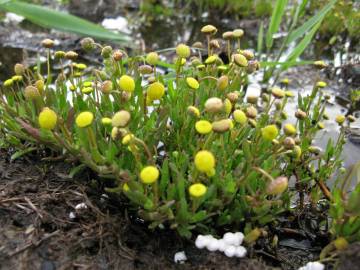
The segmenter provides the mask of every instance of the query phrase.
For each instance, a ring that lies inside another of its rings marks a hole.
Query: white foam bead
[[[184,251],[180,251],[180,252],[175,253],[174,258],[174,262],[177,263],[184,263],[187,259],[187,257]]]
[[[217,239],[213,238],[214,239],[211,239],[207,245],[208,246],[206,246],[209,251],[217,251],[219,248],[219,244]]]
[[[235,235],[237,242],[237,244],[238,246],[242,244],[244,238],[244,234],[241,232],[236,232]]]
[[[227,245],[223,239],[219,239],[218,242],[218,247],[219,245],[218,249],[219,251],[224,252],[226,247],[227,247]]]
[[[227,245],[235,245],[237,244],[237,240],[235,234],[230,232],[228,232],[224,234],[223,239]]]
[[[237,248],[236,246],[235,255],[235,256],[241,258],[245,257],[247,252],[246,248],[242,246],[238,246]]]
[[[195,246],[200,249],[201,249],[205,248],[208,244],[210,240],[209,237],[201,235],[198,235],[195,242]]]
[[[322,263],[318,262],[309,262],[305,267],[306,270],[324,270],[325,266]]]
[[[233,257],[235,255],[236,251],[236,247],[231,245],[230,245],[226,246],[226,247],[224,252],[227,257]]]

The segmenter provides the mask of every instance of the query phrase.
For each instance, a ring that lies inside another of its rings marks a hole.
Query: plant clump
[[[197,50],[181,43],[175,49],[176,58],[174,63],[167,63],[171,70],[166,74],[158,72],[160,55],[155,51],[143,56],[130,57],[123,51],[97,44],[91,39],[83,39],[81,44],[85,51],[99,52],[103,60],[103,68],[92,68],[74,61],[80,61],[77,53],[70,51],[61,53],[52,50],[56,45],[50,40],[44,40],[42,44],[48,49],[48,65],[44,71],[40,68],[34,70],[19,64],[15,66],[15,75],[4,82],[0,97],[0,135],[3,140],[19,145],[23,140],[40,149],[49,148],[63,156],[70,157],[94,171],[104,182],[105,192],[117,194],[130,202],[128,209],[147,222],[150,228],[166,226],[175,230],[184,237],[190,237],[193,231],[211,231],[218,227],[241,225],[244,229],[246,243],[252,243],[262,236],[266,226],[276,222],[279,216],[289,211],[294,211],[290,204],[298,198],[297,207],[302,210],[306,201],[315,202],[321,199],[329,200],[333,215],[337,220],[331,229],[336,241],[331,247],[337,249],[344,246],[344,241],[337,238],[341,236],[347,241],[360,238],[358,230],[348,232],[341,220],[353,222],[349,215],[358,212],[356,205],[360,196],[351,195],[349,200],[344,192],[331,192],[326,183],[342,166],[340,155],[345,139],[345,128],[350,125],[350,119],[340,115],[334,119],[324,120],[326,100],[322,92],[327,84],[323,82],[314,82],[312,93],[299,98],[293,121],[284,118],[288,102],[294,95],[288,91],[289,82],[284,90],[278,86],[269,89],[260,96],[245,96],[249,74],[256,72],[260,67],[253,52],[240,47],[240,39],[245,34],[241,28],[225,34],[230,63],[224,63],[218,55],[218,48],[212,40],[217,32],[216,27],[209,25],[201,29],[207,39],[207,56],[203,57]],[[328,121],[337,121],[340,131],[337,143],[330,141],[325,149],[318,152],[313,139],[326,125]],[[55,81],[51,62],[57,62],[62,68]],[[62,63],[61,58],[69,59],[69,64]],[[296,185],[289,185],[291,179]]]

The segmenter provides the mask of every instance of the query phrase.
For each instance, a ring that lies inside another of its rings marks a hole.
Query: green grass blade
[[[331,0],[328,4],[321,9],[321,10],[308,20],[308,21],[298,28],[291,33],[290,36],[287,41],[287,45],[299,38],[309,31],[314,25],[322,21],[327,13],[329,12],[336,2],[336,0]]]
[[[268,31],[267,30],[266,41],[266,46],[267,48],[271,48],[273,44],[273,35],[278,32],[282,18],[284,14],[288,1],[289,0],[277,0],[272,15]]]
[[[36,24],[40,25],[47,28],[52,28],[67,32],[72,32],[84,36],[89,36],[103,40],[113,40],[121,42],[128,42],[131,40],[129,36],[123,33],[115,33],[105,29],[98,25],[88,21],[72,15],[47,8],[42,6],[15,1],[9,1],[5,2],[3,0],[0,4],[0,9],[20,15]]]
[[[303,52],[306,48],[307,48],[316,32],[320,26],[321,25],[321,21],[317,23],[311,30],[301,41],[294,49],[291,53],[287,58],[285,62],[289,62],[290,63],[296,61],[296,60]],[[283,70],[288,68],[289,67],[288,65],[284,65],[283,68]]]
[[[259,28],[257,44],[257,51],[259,56],[261,55],[263,47],[263,41],[264,29],[264,25],[262,20]]]

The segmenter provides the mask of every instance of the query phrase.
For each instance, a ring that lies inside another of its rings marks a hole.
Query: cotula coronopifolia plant
[[[217,28],[208,24],[201,29],[207,41],[208,55],[206,59],[202,59],[201,52],[184,44],[177,45],[175,63],[167,75],[159,71],[159,55],[155,51],[145,55],[130,57],[123,51],[95,43],[91,38],[82,39],[81,45],[86,50],[100,51],[103,61],[103,68],[92,68],[77,62],[78,54],[72,51],[66,52],[53,50],[54,43],[48,39],[42,43],[47,51],[48,61],[46,70],[26,68],[22,65],[15,65],[15,75],[3,84],[0,100],[1,126],[2,136],[20,138],[40,147],[44,146],[52,149],[62,155],[74,158],[98,173],[100,179],[112,179],[112,185],[108,185],[105,191],[121,194],[129,199],[132,210],[149,223],[151,229],[163,224],[177,230],[181,235],[189,237],[193,230],[205,231],[224,225],[244,225],[250,231],[274,221],[279,214],[290,209],[290,201],[296,193],[300,194],[302,208],[305,198],[330,198],[326,182],[341,163],[336,155],[341,149],[343,138],[342,132],[335,151],[323,153],[311,144],[315,134],[324,127],[323,123],[325,104],[322,89],[326,86],[324,82],[316,82],[310,96],[300,97],[295,121],[291,123],[287,121],[286,104],[293,96],[284,80],[283,88],[275,87],[263,93],[261,97],[248,95],[244,97],[248,74],[258,71],[259,65],[252,51],[241,48],[242,28],[223,34],[231,63],[225,65],[217,55],[219,40],[215,39]],[[62,68],[55,81],[51,67],[52,63],[59,63]],[[289,188],[288,181],[293,178],[297,179],[295,187]]]

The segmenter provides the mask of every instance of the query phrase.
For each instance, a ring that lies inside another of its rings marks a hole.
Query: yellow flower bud
[[[162,98],[165,93],[165,88],[163,84],[159,82],[155,82],[151,84],[150,84],[147,90],[147,97],[152,100],[158,100]]]
[[[151,184],[157,181],[157,180],[159,176],[159,170],[154,166],[147,166],[143,168],[140,173],[140,177],[141,181],[145,184]]]
[[[212,124],[208,121],[204,120],[200,120],[195,123],[195,128],[198,133],[203,134],[207,134],[211,132],[212,130]]]
[[[295,144],[293,151],[293,156],[294,156],[296,160],[300,159],[300,158],[302,154],[302,150],[300,146],[296,145]]]
[[[344,115],[337,115],[335,121],[336,119],[336,122],[340,125],[342,125],[346,119]]]
[[[194,160],[195,166],[200,172],[204,172],[205,173],[209,171],[215,167],[215,159],[212,153],[206,150],[200,150],[195,156]]]
[[[38,79],[35,83],[35,85],[41,95],[44,91],[44,81],[40,79],[39,81]]]
[[[244,35],[244,31],[241,29],[237,29],[233,30],[233,36],[236,38],[240,38]]]
[[[224,104],[225,111],[228,116],[231,112],[232,110],[232,104],[230,100],[229,99],[225,99]]]
[[[201,32],[205,34],[212,35],[216,33],[217,32],[217,28],[215,26],[208,24],[210,25],[206,25],[201,28]]]
[[[50,130],[54,129],[57,123],[57,114],[52,110],[47,107],[45,107],[40,113],[38,118],[39,126],[44,129]]]
[[[14,70],[15,74],[18,75],[23,75],[25,73],[25,69],[24,65],[23,65],[19,63],[17,63],[16,65],[15,63]]]
[[[126,145],[129,144],[132,139],[136,137],[135,136],[133,134],[129,133],[125,135],[122,140],[122,144]]]
[[[334,245],[337,250],[343,250],[347,248],[349,244],[347,240],[343,237],[339,237],[333,241]]]
[[[19,75],[14,75],[16,76],[12,76],[12,78],[11,78],[14,82],[18,82],[23,80],[23,77]]]
[[[31,100],[35,99],[40,97],[40,94],[37,88],[33,86],[27,86],[24,91],[24,95],[26,99]]]
[[[276,125],[269,125],[261,129],[262,135],[263,138],[268,141],[271,141],[277,137],[278,133],[278,127],[277,129]]]
[[[246,113],[247,117],[254,119],[256,118],[257,114],[257,110],[254,106],[250,106],[246,108]]]
[[[199,83],[195,78],[189,77],[187,79],[186,77],[186,82],[189,87],[194,90],[197,90],[199,87]]]
[[[123,187],[123,191],[125,192],[128,192],[130,189],[127,183],[124,183],[122,189]]]
[[[13,85],[14,82],[13,79],[7,79],[6,81],[5,79],[4,85],[5,87],[9,87]]]
[[[324,123],[320,122],[317,124],[317,127],[320,129],[324,129],[325,127]]]
[[[314,64],[315,67],[321,70],[322,69],[323,69],[327,67],[327,65],[324,61],[320,60],[321,61],[315,61]]]
[[[224,91],[227,87],[229,82],[229,79],[227,75],[224,75],[220,77],[217,81],[217,87],[220,91]]]
[[[82,93],[85,94],[89,94],[93,92],[94,91],[93,87],[83,87],[81,90]]]
[[[86,112],[82,112],[77,116],[75,121],[77,126],[81,128],[84,128],[90,126],[92,124],[94,117],[93,113],[88,111],[84,111]]]
[[[193,115],[198,118],[199,116],[200,118],[200,113],[199,109],[194,106],[189,106],[187,109],[188,113],[192,114]]]
[[[206,174],[208,177],[212,177],[215,176],[216,172],[215,168],[212,168],[210,171],[206,172]]]
[[[327,83],[322,81],[318,81],[320,82],[317,82],[316,86],[319,88],[325,88],[327,85]]]
[[[247,121],[247,117],[246,114],[242,111],[237,109],[233,113],[233,117],[236,122],[242,124],[240,125],[244,125]]]
[[[218,56],[216,55],[212,55],[210,56],[205,60],[205,64],[209,65],[215,63],[218,58]]]
[[[127,125],[131,118],[131,116],[129,112],[124,110],[122,110],[118,112],[112,117],[112,126],[115,127],[125,127]]]
[[[101,119],[102,124],[105,125],[111,125],[112,121],[112,119],[107,117],[105,117]]]
[[[183,44],[179,44],[176,48],[176,52],[178,56],[182,58],[186,58],[190,56],[190,49],[187,45]]]
[[[277,87],[273,87],[271,93],[272,91],[272,95],[276,98],[280,99],[284,97],[285,95],[285,91],[284,91]]]
[[[283,128],[284,132],[287,136],[291,136],[295,135],[297,131],[296,132],[296,127],[294,125],[290,124],[285,124]]]
[[[41,41],[41,45],[46,48],[52,48],[54,45],[54,41],[50,39],[45,39]]]
[[[159,55],[155,52],[151,52],[147,54],[146,58],[146,62],[151,65],[155,65],[157,64],[159,59]]]
[[[120,131],[119,128],[115,127],[113,127],[111,133],[111,137],[113,140],[117,140],[118,139],[120,135]]]
[[[192,184],[189,188],[189,193],[192,197],[197,198],[201,197],[205,195],[207,190],[207,187],[201,183],[195,183],[197,184]]]
[[[247,67],[248,65],[248,61],[245,56],[244,56],[241,54],[234,54],[233,56],[233,60],[235,64],[241,67]]]
[[[122,75],[124,76],[121,76],[118,83],[120,87],[121,90],[128,92],[133,92],[135,89],[135,82],[133,78],[127,75]]]

